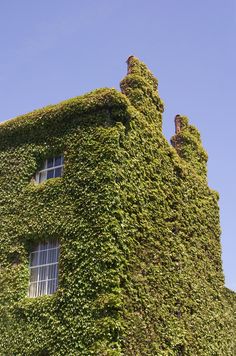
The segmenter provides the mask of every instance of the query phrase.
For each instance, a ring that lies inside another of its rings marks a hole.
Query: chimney
[[[175,134],[178,134],[181,130],[183,126],[182,123],[182,119],[181,115],[177,114],[175,117]]]
[[[127,64],[127,74],[130,74],[131,72],[130,67],[131,69],[131,64],[130,66],[131,62],[130,64],[131,60],[135,57],[132,55],[130,56],[129,56],[126,62]]]

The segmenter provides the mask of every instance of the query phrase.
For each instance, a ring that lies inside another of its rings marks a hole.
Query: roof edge
[[[128,108],[131,104],[126,96],[117,90],[112,88],[101,88],[93,91],[82,96],[75,97],[61,102],[57,104],[48,106],[42,108],[6,121],[0,124],[0,149],[2,145],[11,144],[16,145],[15,139],[17,138],[18,143],[29,140],[30,132],[34,131],[34,137],[35,135],[35,130],[40,131],[43,129],[49,129],[55,125],[69,125],[76,122],[77,125],[89,124],[89,119],[85,120],[87,115],[94,113],[95,115],[103,110],[108,112],[104,119],[99,116],[98,123],[107,122],[108,119],[113,122],[120,121],[124,123],[129,120]],[[96,124],[95,118],[90,124]]]

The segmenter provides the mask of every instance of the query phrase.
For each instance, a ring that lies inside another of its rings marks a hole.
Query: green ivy
[[[181,131],[172,138],[172,147],[162,134],[162,113],[164,107],[157,90],[157,81],[144,64],[134,57],[128,59],[128,74],[121,82],[121,93],[113,89],[100,89],[81,97],[48,107],[9,121],[0,126],[0,301],[0,355],[69,355],[154,355],[231,356],[236,354],[235,294],[224,287],[221,256],[218,195],[208,187],[206,177],[207,156],[202,146],[198,131],[183,116]],[[28,258],[31,244],[47,238],[58,238],[60,242],[59,288],[54,295],[28,299],[27,292],[29,277]],[[31,179],[44,160],[62,152],[65,158],[64,176],[46,181],[38,185]]]

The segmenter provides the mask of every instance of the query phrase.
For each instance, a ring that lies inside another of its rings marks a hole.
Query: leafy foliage
[[[219,212],[216,193],[206,185],[206,165],[207,157],[202,147],[199,133],[185,120],[181,132],[173,137],[172,142],[175,148],[166,141],[161,131],[163,104],[157,92],[157,81],[143,63],[131,56],[128,62],[128,74],[121,83],[122,94],[113,89],[101,89],[86,95],[14,119],[0,126],[0,212],[1,216],[0,235],[0,304],[1,322],[0,355],[201,355],[234,355],[236,350],[235,319],[236,294],[225,289],[221,260]],[[59,290],[53,295],[31,299],[26,297],[29,277],[28,257],[31,244],[45,238],[59,238],[61,247],[59,266]],[[62,152],[65,157],[65,170],[63,178],[55,178],[38,185],[31,180],[43,159]]]

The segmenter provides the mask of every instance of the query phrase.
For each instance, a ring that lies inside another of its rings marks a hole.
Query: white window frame
[[[59,251],[59,244],[58,240],[49,240],[47,241],[38,243],[30,253],[30,259],[29,263],[30,277],[28,292],[28,297],[33,298],[45,295],[50,295],[56,292],[58,285],[58,273]],[[54,257],[53,261],[48,262],[49,260],[49,252],[54,250],[54,254],[50,257]],[[44,259],[46,263],[39,263],[40,257]],[[54,278],[49,278],[52,271],[55,276]],[[39,274],[43,272],[45,278],[41,278]],[[33,255],[34,253],[37,259],[33,259]],[[44,287],[40,286],[43,282]],[[35,269],[36,273],[32,273]],[[31,262],[34,260],[34,263]]]
[[[38,170],[35,175],[35,181],[38,185],[39,184],[47,180],[52,178],[56,178],[55,175],[56,169],[61,168],[61,175],[58,177],[62,177],[63,176],[64,160],[64,156],[65,155],[61,154],[60,155],[52,157],[49,158],[45,160],[43,165],[42,168],[43,169]],[[51,171],[53,172],[53,177],[47,178],[47,172],[48,172]],[[56,164],[56,159],[59,157],[61,157],[61,164],[57,165]],[[53,163],[51,167],[48,167],[48,161],[54,160],[53,161]],[[44,174],[44,176],[42,179],[42,175]]]

